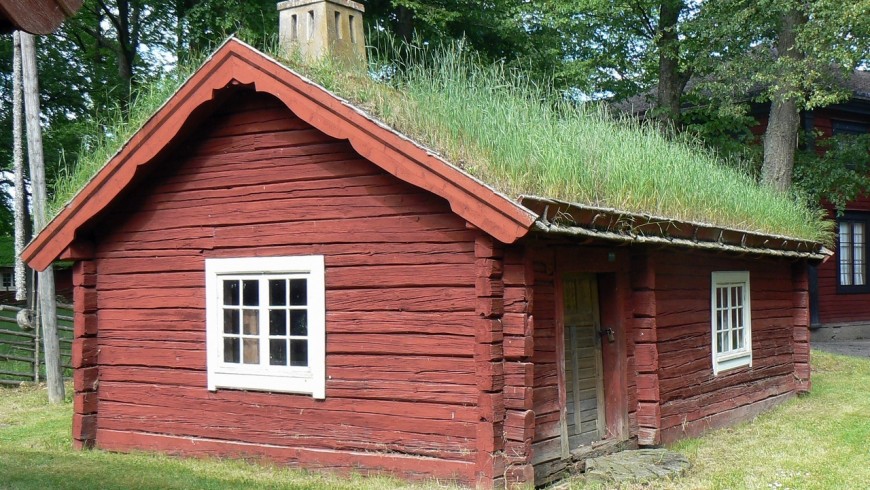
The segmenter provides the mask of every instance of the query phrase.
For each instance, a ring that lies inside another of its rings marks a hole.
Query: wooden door
[[[597,280],[594,274],[567,275],[563,279],[563,306],[564,338],[565,406],[562,412],[562,444],[563,454],[567,454],[572,450],[603,438],[605,434],[605,418],[601,351],[600,322]]]

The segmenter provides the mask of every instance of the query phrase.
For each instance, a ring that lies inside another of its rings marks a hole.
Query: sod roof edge
[[[349,102],[262,52],[235,38],[230,38],[219,47],[105,164],[26,248],[22,257],[40,271],[57,258],[75,259],[77,253],[87,253],[88,247],[73,247],[77,232],[115,199],[132,181],[138,167],[151,163],[164,147],[172,142],[194,110],[212,101],[220,91],[234,85],[253,85],[255,89],[274,95],[309,124],[338,139],[347,139],[360,154],[396,177],[447,199],[456,214],[504,243],[513,243],[534,228],[538,232],[592,236],[609,241],[669,244],[734,252],[795,257],[822,260],[829,255],[821,243],[657,217],[529,196],[514,200]],[[575,211],[586,210],[608,214],[619,223],[628,218],[644,221],[641,233],[596,228],[597,220],[573,219],[570,223],[554,222],[548,208],[551,204]],[[695,229],[691,238],[673,235],[676,229]],[[670,222],[669,226],[656,231],[653,222]],[[741,236],[736,242],[727,236]]]

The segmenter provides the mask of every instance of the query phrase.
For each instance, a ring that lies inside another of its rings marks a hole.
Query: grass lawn
[[[674,448],[687,454],[694,466],[689,473],[679,480],[629,488],[706,489],[805,489],[870,488],[870,361],[813,351],[813,389],[810,395],[793,400],[745,424],[712,433],[704,437],[680,442]],[[0,488],[29,489],[63,488],[68,489],[106,489],[279,488],[290,489],[331,488],[364,489],[410,488],[406,482],[383,477],[339,476],[298,471],[265,464],[232,461],[184,459],[152,454],[113,454],[96,450],[80,452],[71,450],[70,432],[71,402],[54,408],[46,404],[44,391],[33,388],[0,390]],[[444,488],[434,482],[411,488]],[[588,488],[575,481],[570,488]]]
[[[686,476],[675,481],[625,487],[629,489],[765,489],[774,490],[797,489],[870,489],[870,360],[846,357],[817,351],[812,351],[812,390],[810,394],[790,401],[760,416],[754,420],[734,427],[713,432],[701,438],[683,440],[672,447],[688,456],[693,465]],[[596,488],[596,486],[579,484],[571,485],[572,489]]]

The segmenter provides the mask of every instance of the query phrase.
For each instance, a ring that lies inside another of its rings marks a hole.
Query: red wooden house
[[[837,244],[833,259],[811,268],[809,274],[812,337],[817,340],[870,338],[870,282],[867,263],[868,251],[867,231],[870,224],[870,197],[866,195],[848,203],[843,211],[839,213],[830,205],[826,205],[830,218],[837,222]],[[802,112],[801,116],[802,130],[822,138],[828,138],[840,134],[870,134],[870,73],[856,70],[844,86],[853,94],[848,101],[841,103]],[[760,124],[754,131],[761,135],[767,122],[765,107],[755,107]],[[808,144],[816,145],[812,138]]]
[[[512,200],[263,54],[231,39],[165,104],[27,248],[25,259],[41,270],[58,257],[75,261],[75,444],[119,451],[146,449],[192,455],[253,456],[307,467],[385,471],[409,477],[435,477],[483,487],[546,482],[558,475],[589,446],[622,441],[652,446],[745,419],[809,387],[807,267],[825,256],[821,245],[532,197]]]
[[[870,338],[870,283],[867,258],[870,254],[866,231],[870,225],[870,196],[864,195],[846,205],[840,213],[830,203],[823,203],[830,219],[836,222],[837,240],[833,258],[809,269],[811,336],[815,340]],[[855,70],[849,79],[843,81],[843,88],[851,93],[851,97],[845,102],[800,112],[801,131],[809,135],[807,143],[813,150],[822,151],[816,144],[816,138],[829,138],[836,135],[847,134],[853,135],[870,133],[870,72]],[[651,109],[654,94],[650,92],[619,103],[615,107],[636,117],[645,118],[647,111]],[[764,135],[770,111],[770,104],[755,103],[750,106],[750,113],[758,123],[751,132],[760,139]],[[694,85],[694,79],[688,85]]]

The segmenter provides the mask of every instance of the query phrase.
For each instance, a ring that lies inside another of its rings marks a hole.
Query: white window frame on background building
[[[214,391],[222,388],[307,394],[319,399],[325,398],[325,299],[324,258],[321,254],[307,256],[221,258],[205,259],[207,354],[208,389]],[[297,332],[291,330],[294,316],[303,319]],[[291,290],[297,286],[299,300],[294,302]],[[294,361],[294,352],[300,355]]]
[[[750,296],[750,276],[748,271],[722,271],[712,273],[711,288],[712,362],[714,375],[727,370],[752,365],[751,301]]]
[[[867,276],[868,271],[867,262],[868,242],[867,238],[868,226],[870,222],[870,213],[853,212],[847,211],[837,219],[838,240],[837,255],[837,278],[838,293],[865,293],[870,292],[870,283]]]

